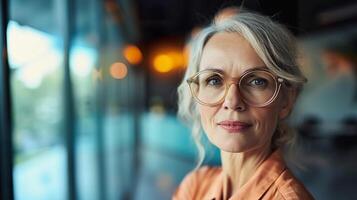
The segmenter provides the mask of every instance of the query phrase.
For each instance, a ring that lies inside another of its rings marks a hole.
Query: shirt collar
[[[245,199],[243,200],[259,199],[277,179],[280,175],[285,169],[286,167],[281,154],[280,150],[276,150],[259,166],[257,170],[254,174],[243,187],[238,190],[229,200],[238,200]],[[214,193],[211,199],[215,199],[217,200],[222,198],[223,193],[222,189],[227,186],[227,178],[223,175],[223,171],[221,171],[221,180],[220,185]]]

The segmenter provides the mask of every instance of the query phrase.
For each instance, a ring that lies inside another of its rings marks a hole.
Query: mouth
[[[217,125],[225,130],[230,133],[240,133],[246,130],[252,126],[252,124],[247,123],[239,121],[238,121],[224,120],[226,121],[222,121],[218,123],[217,124]]]

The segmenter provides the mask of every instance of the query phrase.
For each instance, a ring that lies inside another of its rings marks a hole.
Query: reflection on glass
[[[63,200],[67,199],[66,151],[64,147],[63,120],[63,100],[63,50],[61,46],[63,42],[59,35],[63,34],[56,29],[58,22],[56,17],[57,11],[54,5],[55,1],[46,1],[26,2],[19,0],[11,0],[9,9],[10,19],[7,29],[9,64],[11,69],[10,76],[14,123],[13,131],[14,157],[14,191],[16,200],[40,200],[44,199]]]
[[[61,83],[63,79],[62,74],[62,57],[61,50],[56,45],[56,38],[52,35],[28,26],[23,26],[14,21],[10,21],[8,28],[9,61],[12,70],[11,79],[13,99],[14,117],[14,134],[15,162],[14,176],[15,192],[16,199],[66,199],[65,149],[63,145],[61,109],[62,105],[62,90]]]

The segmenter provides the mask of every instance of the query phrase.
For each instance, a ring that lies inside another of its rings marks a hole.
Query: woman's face
[[[230,85],[224,100],[221,104],[214,106],[208,106],[197,104],[201,119],[202,126],[208,137],[211,142],[222,150],[229,152],[245,152],[262,148],[269,148],[271,144],[271,138],[276,129],[278,121],[286,117],[290,112],[293,102],[293,98],[283,98],[292,95],[284,95],[282,90],[274,102],[265,107],[252,107],[243,102],[238,90],[237,84]],[[264,63],[245,39],[239,35],[234,33],[217,33],[209,39],[204,48],[199,68],[200,71],[206,69],[217,69],[222,71],[231,77],[237,78],[247,70],[258,67],[265,67]]]

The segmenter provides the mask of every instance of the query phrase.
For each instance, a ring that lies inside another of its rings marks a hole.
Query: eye
[[[249,82],[250,85],[255,86],[260,86],[258,87],[266,86],[268,81],[266,79],[262,78],[256,78],[252,80]]]
[[[217,86],[222,85],[222,79],[221,77],[217,75],[213,75],[213,76],[207,78],[206,81],[206,85],[211,86]]]

